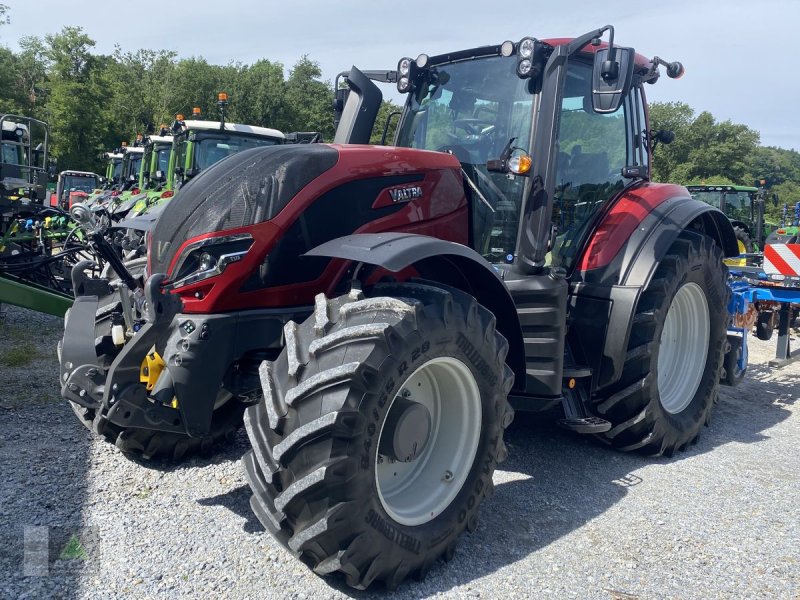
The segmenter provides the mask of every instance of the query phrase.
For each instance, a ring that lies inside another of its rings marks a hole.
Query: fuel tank
[[[185,255],[205,239],[249,234],[254,240],[245,256],[216,277],[176,288],[175,292],[182,296],[186,312],[208,312],[311,303],[315,294],[332,290],[341,274],[342,261],[301,255],[326,241],[353,233],[400,231],[432,236],[464,244],[469,242],[469,217],[460,164],[453,155],[412,149],[376,146],[305,144],[255,148],[235,155],[214,165],[184,186],[164,210],[152,232],[149,244],[149,273],[164,273],[174,282],[176,265],[186,265]],[[203,242],[204,248],[214,240]]]

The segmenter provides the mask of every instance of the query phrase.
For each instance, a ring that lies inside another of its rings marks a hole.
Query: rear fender
[[[573,308],[571,318],[577,324],[585,321],[586,331],[594,327],[594,340],[587,344],[580,340],[570,340],[573,346],[578,344],[585,349],[585,359],[595,370],[594,387],[598,389],[618,381],[622,373],[633,318],[640,294],[649,284],[660,263],[682,231],[694,231],[708,235],[720,246],[725,256],[737,256],[739,251],[732,225],[724,213],[705,203],[685,197],[675,197],[661,203],[645,217],[632,233],[619,253],[600,277],[585,277],[585,281],[573,285],[571,304]],[[599,325],[596,313],[590,318],[581,307],[592,306],[595,313],[598,309],[598,299],[607,311],[607,324]]]
[[[509,342],[509,351],[506,361],[515,374],[514,389],[524,389],[526,377],[525,372],[524,346],[519,318],[512,298],[505,284],[494,267],[475,251],[463,245],[427,236],[403,233],[379,233],[375,234],[355,234],[334,239],[310,250],[304,255],[346,259],[354,262],[378,266],[395,273],[412,266],[422,278],[448,285],[468,293],[495,315],[498,330]]]

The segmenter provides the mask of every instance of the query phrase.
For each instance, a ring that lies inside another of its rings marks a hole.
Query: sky
[[[403,2],[380,0],[194,0],[181,2],[146,0],[127,2],[99,0],[1,0],[10,7],[11,24],[0,28],[0,42],[16,50],[19,37],[57,32],[64,26],[80,26],[96,43],[95,52],[110,54],[118,43],[125,52],[141,48],[174,50],[181,57],[202,56],[212,63],[253,62],[261,58],[282,62],[289,69],[303,54],[318,62],[327,81],[354,65],[364,69],[393,69],[402,56],[431,55],[531,36],[539,38],[574,37],[607,24],[614,25],[616,44],[633,47],[642,55],[682,61],[687,73],[679,81],[664,77],[646,90],[650,101],[683,101],[698,112],[709,111],[720,121],[729,119],[761,132],[761,144],[800,150],[800,120],[796,106],[800,97],[800,82],[792,56],[800,22],[800,0],[670,0],[660,3],[602,0],[504,2],[481,0],[407,0]],[[384,88],[386,96],[397,101],[399,96]]]

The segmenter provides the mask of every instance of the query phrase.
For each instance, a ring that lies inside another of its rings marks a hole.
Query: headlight
[[[251,234],[237,234],[235,235],[207,238],[188,245],[182,252],[174,270],[173,283],[169,286],[173,289],[184,286],[219,275],[224,272],[228,265],[242,260],[254,242]]]
[[[400,93],[406,93],[410,91],[412,86],[411,82],[413,63],[412,59],[408,58],[402,58],[398,64],[397,71],[398,73],[397,88]]]

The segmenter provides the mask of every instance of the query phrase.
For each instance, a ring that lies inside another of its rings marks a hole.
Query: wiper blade
[[[462,166],[461,171],[462,175],[473,192],[475,192],[478,197],[489,209],[493,213],[495,213],[495,210],[479,189],[478,187],[472,180]]]

